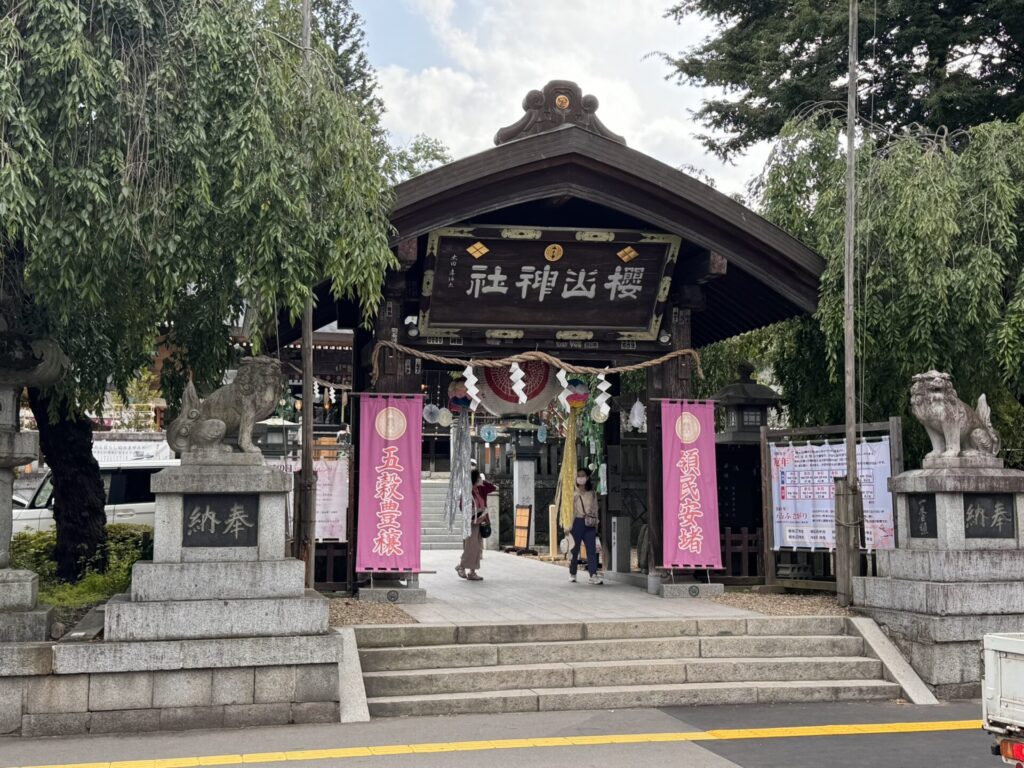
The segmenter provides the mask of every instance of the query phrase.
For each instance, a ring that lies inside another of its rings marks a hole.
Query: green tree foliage
[[[1016,123],[991,122],[951,137],[914,133],[883,143],[867,138],[857,153],[859,205],[857,216],[856,307],[859,408],[866,420],[880,420],[894,414],[909,415],[908,389],[912,375],[933,368],[950,372],[961,398],[972,405],[980,393],[987,393],[1010,445],[1020,446],[1024,396],[1024,183],[1024,118]],[[842,415],[843,290],[842,285],[845,158],[841,143],[842,125],[815,117],[787,124],[755,189],[763,214],[827,258],[817,315],[780,329],[773,360],[796,423],[835,423]],[[921,448],[922,434],[915,434],[915,448]]]
[[[383,135],[379,119],[385,110],[384,104],[378,93],[378,83],[375,71],[369,61],[362,19],[351,6],[350,0],[312,0],[312,8],[322,40],[333,59],[334,69],[346,92],[354,102],[361,118],[376,135]],[[291,18],[298,18],[294,11]]]
[[[392,146],[390,161],[387,167],[387,172],[396,184],[400,182],[452,161],[452,157],[448,148],[443,142],[424,134],[418,134],[406,146]]]
[[[873,107],[869,119],[893,132],[915,123],[937,130],[942,125],[954,130],[998,119],[1014,120],[1024,109],[1024,5],[1018,0],[953,0],[940,3],[933,0],[879,0],[875,3],[861,3],[859,33],[862,76],[859,88],[862,104]],[[701,44],[666,59],[679,82],[718,89],[723,95],[705,100],[697,116],[714,134],[702,137],[706,145],[722,156],[737,154],[756,141],[776,138],[784,123],[810,104],[845,101],[847,65],[848,3],[844,0],[776,0],[770,3],[741,0],[683,0],[674,4],[665,15],[684,24],[695,14],[716,22],[716,32]]]
[[[362,18],[353,8],[350,0],[311,0],[316,32],[323,44],[322,54],[324,62],[332,68],[340,84],[355,106],[360,119],[373,135],[375,147],[379,154],[379,162],[390,181],[395,184],[452,160],[448,148],[442,141],[420,133],[406,145],[398,144],[380,123],[386,108],[380,94],[376,73],[369,60]],[[279,32],[285,31],[296,40],[300,34],[301,0],[280,0],[264,7],[264,14]]]
[[[193,370],[199,379],[215,380],[227,361],[232,321],[246,306],[257,327],[283,309],[298,317],[311,285],[329,278],[337,296],[360,301],[367,318],[377,309],[384,272],[394,261],[388,246],[390,190],[373,137],[333,66],[331,50],[319,34],[310,68],[303,69],[297,40],[244,0],[12,0],[0,18],[0,247],[3,257],[4,318],[10,327],[56,338],[71,359],[71,373],[50,393],[37,393],[32,404],[67,425],[98,403],[109,380],[123,390],[149,358],[161,327],[173,352],[164,372]],[[78,509],[65,472],[55,467],[58,545],[69,520],[83,515],[99,523],[99,532],[76,543],[88,559],[102,540],[102,508]],[[93,475],[86,439],[66,464]],[[74,578],[81,568],[64,561],[61,576]],[[45,453],[48,425],[40,423]]]

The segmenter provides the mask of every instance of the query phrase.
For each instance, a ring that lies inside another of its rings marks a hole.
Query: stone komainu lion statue
[[[182,400],[181,414],[172,422],[167,432],[167,442],[173,450],[180,453],[210,451],[232,451],[230,446],[220,444],[224,438],[237,435],[238,448],[247,453],[259,453],[259,448],[252,443],[252,432],[255,424],[273,413],[281,392],[281,366],[278,360],[264,356],[242,359],[235,380],[216,390],[207,398],[201,401],[191,380],[187,385]]]
[[[983,455],[995,456],[1000,448],[1000,438],[992,427],[990,410],[984,393],[979,398],[976,411],[960,400],[954,388],[949,374],[933,370],[914,376],[911,391],[912,412],[925,428],[931,441],[932,449],[927,458]]]

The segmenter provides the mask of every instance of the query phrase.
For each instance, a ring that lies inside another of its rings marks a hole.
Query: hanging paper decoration
[[[537,435],[537,440],[541,443],[545,443],[547,439],[548,435],[548,429],[546,425],[542,425],[538,428]]]
[[[453,421],[453,413],[447,408],[441,408],[439,411],[437,423],[443,427],[448,427],[452,425]]]
[[[328,400],[332,405],[336,403],[336,392],[335,388],[331,387],[328,390]]]
[[[518,374],[515,366],[505,367],[488,367],[483,369],[479,382],[481,405],[489,412],[499,417],[522,416],[538,412],[546,408],[557,395],[560,387],[555,377],[556,369],[545,362],[531,360],[518,364]]]
[[[629,422],[632,427],[636,429],[640,429],[646,420],[646,410],[641,401],[638,398],[630,410],[629,418]]]
[[[471,473],[471,440],[468,408],[464,408],[460,411],[458,421],[452,424],[450,412],[447,418],[451,427],[450,443],[451,447],[451,468],[449,482],[444,505],[444,518],[447,522],[449,531],[461,529],[463,538],[470,536],[473,507]]]
[[[423,411],[423,417],[426,422],[432,424],[436,424],[440,415],[440,410],[435,404],[428,404]]]
[[[610,410],[608,403],[610,399],[608,392],[611,388],[611,384],[606,378],[604,374],[599,374],[597,380],[597,388],[599,392],[595,399],[595,409],[600,411],[604,417],[600,419],[595,419],[598,423],[602,423],[607,420]]]
[[[453,379],[448,388],[449,403],[448,408],[454,412],[459,412],[463,409],[471,405],[472,399],[469,394],[467,380],[463,377]]]
[[[566,372],[560,369],[555,377],[563,389],[558,396],[558,400],[564,411],[568,411],[570,410],[568,402],[568,380]]]
[[[313,395],[314,401],[320,397],[321,392],[319,383],[315,379],[313,382]]]
[[[525,377],[525,373],[518,363],[513,362],[510,368],[510,379],[512,382],[512,390],[517,396],[519,404],[525,404],[527,401],[526,389],[524,381]]]
[[[590,397],[590,392],[585,382],[579,379],[569,379],[567,388],[568,392],[567,400],[570,408],[581,408],[585,406]]]
[[[479,394],[478,379],[474,373],[472,366],[467,366],[463,375],[465,382],[467,393],[471,400],[470,409],[475,412],[481,401]]]
[[[568,532],[571,528],[574,514],[573,502],[577,469],[577,450],[576,445],[578,416],[589,400],[590,394],[585,382],[579,379],[569,379],[564,392],[569,408],[566,424],[566,431],[562,463],[559,478],[559,503],[560,519],[563,529]]]
[[[481,438],[487,443],[491,443],[495,441],[497,437],[497,431],[494,425],[488,424],[481,427],[480,434]]]

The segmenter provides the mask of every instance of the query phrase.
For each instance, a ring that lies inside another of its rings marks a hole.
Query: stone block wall
[[[361,702],[365,710],[365,695],[352,629],[341,629],[322,636],[239,638],[145,642],[85,643],[0,643],[0,735],[51,736],[91,733],[108,733],[350,721],[361,718],[357,709],[353,716],[352,702]]]
[[[112,733],[306,723],[339,722],[339,669],[337,663],[272,666],[59,675],[54,673],[0,678],[0,734],[19,734],[27,736],[53,736],[90,733]]]

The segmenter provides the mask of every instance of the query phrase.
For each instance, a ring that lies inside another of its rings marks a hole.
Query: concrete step
[[[561,642],[491,643],[392,648],[367,648],[360,651],[364,672],[395,670],[434,669],[474,666],[512,665],[600,661],[633,661],[657,659],[702,658],[783,658],[858,657],[863,655],[863,639],[851,636],[725,636],[721,637],[684,637],[599,640],[573,640]]]
[[[564,664],[530,664],[480,667],[464,667],[364,673],[364,681],[367,697],[383,697],[512,690],[542,687],[570,687],[574,685],[572,668]]]
[[[428,550],[432,551],[436,550],[453,551],[462,550],[462,541],[460,540],[456,543],[444,543],[430,542],[421,544],[421,550]]]
[[[880,680],[852,679],[845,680],[790,681],[776,682],[769,681],[612,686],[581,688],[566,687],[400,696],[368,698],[370,716],[381,717],[420,715],[488,714],[510,712],[609,709],[734,704],[894,699],[900,695],[899,685]]]
[[[421,535],[421,544],[438,544],[461,549],[463,544],[463,540],[461,536],[443,535]]]
[[[807,636],[845,635],[847,631],[846,619],[842,617],[752,617],[748,618],[702,619],[658,618],[627,620],[504,622],[476,623],[457,626],[453,624],[368,625],[354,627],[360,649],[372,648],[465,644],[541,642],[572,640],[731,636]]]
[[[845,635],[847,626],[844,617],[749,617],[751,618],[705,619],[657,618],[627,620],[504,622],[476,623],[457,626],[453,624],[366,625],[354,627],[360,649],[372,648],[491,643],[509,643],[638,638],[746,635],[756,636],[817,635]]]
[[[700,639],[700,657],[705,658],[767,657],[809,657],[862,656],[864,652],[864,643],[861,637],[847,636],[767,636],[704,637]]]
[[[422,695],[446,692],[459,693],[546,687],[594,687],[614,685],[627,681],[634,685],[680,684],[690,682],[794,681],[819,680],[880,679],[883,665],[878,660],[860,657],[834,657],[830,658],[740,658],[725,660],[697,659],[663,659],[632,661],[590,662],[488,666],[377,672],[364,674],[367,695],[371,697]]]

